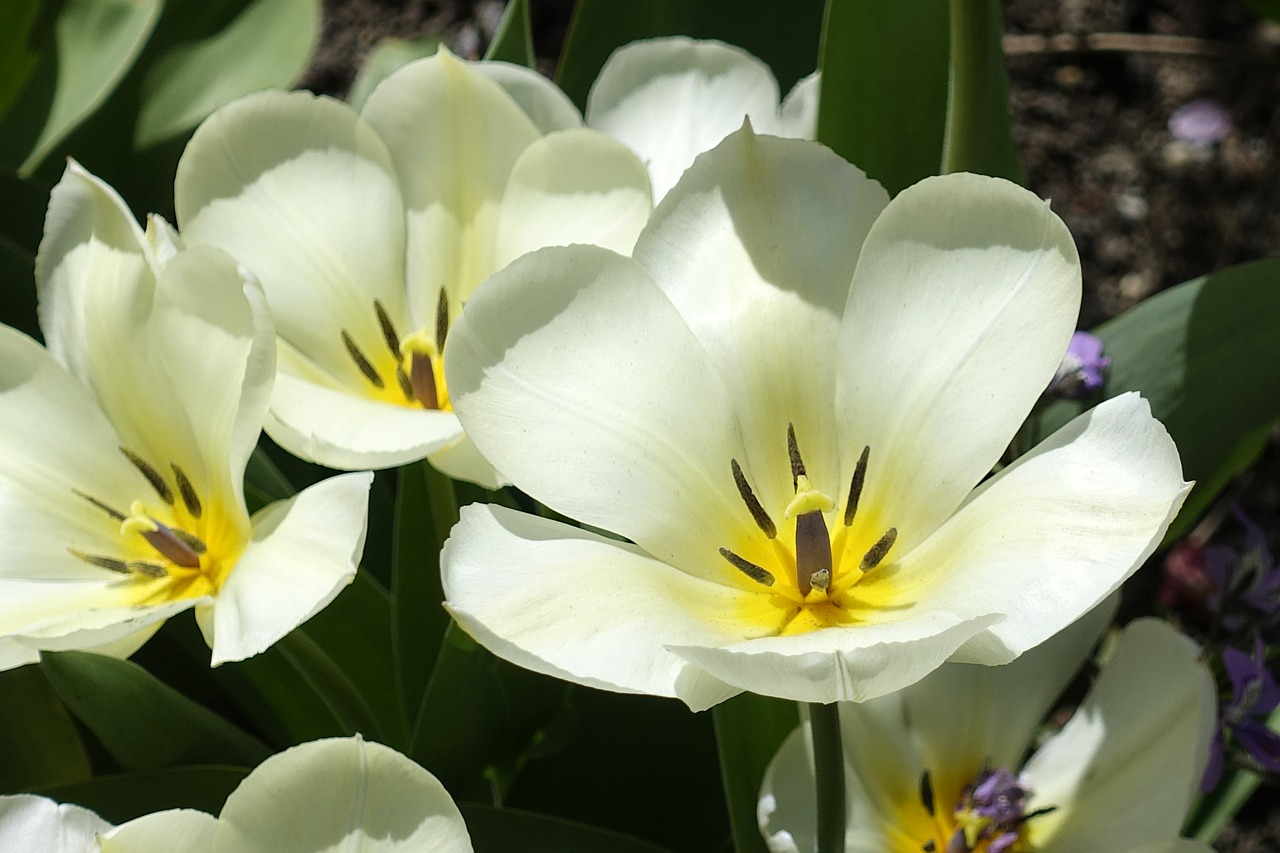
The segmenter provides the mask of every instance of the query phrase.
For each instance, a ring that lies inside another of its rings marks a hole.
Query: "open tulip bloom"
[[[53,192],[36,267],[41,323],[48,350],[11,328],[0,326],[0,518],[0,666],[33,661],[40,649],[88,649],[127,656],[174,613],[193,607],[216,663],[258,654],[324,606],[352,579],[363,547],[370,473],[333,477],[249,517],[243,493],[243,472],[260,433],[274,370],[274,333],[259,289],[245,282],[231,258],[211,248],[179,249],[162,220],[153,219],[145,235],[112,189],[72,163]]]
[[[463,819],[452,799],[434,776],[395,750],[357,737],[311,741],[270,757],[250,773],[231,794],[218,817],[190,809],[156,812],[114,827],[88,810],[29,795],[0,798],[0,848],[38,853],[324,853],[337,850],[358,850],[368,853],[469,853],[473,850]]]
[[[279,333],[278,377],[265,429],[293,454],[336,468],[387,467],[423,458],[453,476],[495,486],[500,478],[465,439],[452,407],[441,358],[449,330],[478,284],[522,253],[548,245],[589,242],[628,252],[651,209],[648,178],[638,158],[621,143],[586,128],[567,98],[536,72],[501,63],[465,63],[444,52],[405,66],[380,83],[359,114],[342,102],[305,93],[272,91],[254,94],[220,109],[196,131],[177,169],[175,206],[184,241],[224,248],[260,278]]]
[[[1030,853],[1209,853],[1209,846],[1177,836],[1200,781],[1214,724],[1214,688],[1208,671],[1198,660],[1198,648],[1163,622],[1145,619],[1130,625],[1122,634],[1092,691],[1065,726],[1026,758],[1042,718],[1081,665],[1105,618],[1092,614],[1006,667],[950,664],[900,692],[863,703],[840,705],[847,780],[847,853]],[[814,778],[812,749],[804,726],[785,742],[766,774],[758,812],[763,833],[774,853],[803,853],[814,850]]]
[[[1141,397],[1124,394],[1079,417],[1028,454],[984,481],[1057,368],[1073,332],[1081,291],[1079,261],[1069,233],[1045,202],[1005,181],[965,174],[928,179],[890,201],[880,186],[818,143],[755,135],[748,125],[698,160],[654,212],[629,258],[592,246],[549,247],[517,261],[485,283],[449,336],[445,365],[454,407],[481,452],[518,487],[554,510],[611,536],[494,506],[466,506],[441,556],[448,609],[463,627],[496,654],[534,670],[605,689],[678,697],[698,710],[743,690],[811,702],[868,699],[909,685],[946,661],[1004,664],[1069,624],[1116,588],[1156,546],[1187,490],[1176,449]]]

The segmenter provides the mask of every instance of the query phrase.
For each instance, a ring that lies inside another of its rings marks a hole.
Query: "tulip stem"
[[[995,67],[989,54],[994,41],[990,29],[1001,25],[998,6],[993,10],[991,0],[950,0],[950,61],[947,108],[943,148],[943,172],[984,171],[981,167],[987,157],[984,147],[987,143],[987,90],[991,84],[989,77]]]
[[[846,820],[845,770],[838,705],[811,703],[808,708],[815,760],[815,805],[817,813],[817,853],[845,853]]]

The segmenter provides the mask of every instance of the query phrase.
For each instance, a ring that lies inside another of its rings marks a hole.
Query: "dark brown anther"
[[[184,471],[175,463],[170,464],[175,477],[179,492],[184,504],[194,519],[200,518],[202,514],[202,505],[194,487]]]
[[[860,566],[861,572],[868,572],[875,568],[885,559],[896,540],[897,534],[896,528],[889,528],[882,536],[867,552],[862,559]]]
[[[412,401],[416,399],[411,381],[408,375],[404,370],[402,364],[397,364],[396,369],[396,375],[397,381],[401,389],[407,400]]]
[[[398,359],[401,357],[399,336],[385,308],[379,300],[374,300],[374,308],[382,334],[389,350],[394,357]]]
[[[140,574],[152,578],[163,578],[167,576],[167,571],[163,565],[145,561],[128,561],[127,566],[129,571],[136,574]]]
[[[87,494],[76,489],[72,489],[73,493],[80,497],[107,514],[113,519],[118,522],[125,521],[126,515],[107,504]]]
[[[162,499],[169,505],[174,505],[175,499],[172,490],[157,470],[139,456],[126,448],[120,447],[119,449],[125,456],[143,475]]]
[[[414,353],[411,358],[411,366],[410,381],[414,396],[426,409],[440,409],[433,364],[430,356],[420,353]]]
[[[68,552],[77,558],[93,566],[117,573],[124,574],[129,573],[129,567],[125,561],[111,558],[93,555],[68,547]]]
[[[197,555],[202,555],[206,553],[208,549],[206,543],[197,536],[179,528],[168,528],[170,532],[193,552]]]
[[[832,567],[831,545],[828,530],[822,513],[817,510],[799,515],[796,520],[795,545],[795,552],[797,571],[797,584],[801,596],[806,596],[815,587],[823,591],[830,583]],[[819,583],[814,583],[815,576],[819,579]]]
[[[444,288],[441,288],[438,299],[436,317],[436,340],[438,353],[443,354],[450,321],[448,298]]]
[[[933,839],[931,839],[922,845],[922,849],[923,853],[936,853],[937,848],[936,843]]]
[[[789,423],[787,430],[788,451],[793,481],[793,490],[797,487],[798,477],[806,475],[806,471],[798,446],[796,439],[793,425]]]
[[[930,773],[926,771],[922,773],[920,784],[920,799],[922,804],[927,812],[931,817],[935,815],[935,805]]]
[[[754,494],[739,464],[735,459],[731,459],[731,465],[735,483],[741,497],[757,525],[766,535],[770,539],[774,539],[777,534],[776,526]]]
[[[361,373],[371,384],[380,389],[384,387],[384,381],[346,330],[342,330],[341,337],[347,352]]]
[[[856,465],[851,481],[843,519],[844,526],[848,527],[853,523],[864,483],[869,456],[869,446],[865,446]]]
[[[766,569],[741,557],[734,553],[722,547],[718,551],[729,563],[753,580],[770,588],[775,582],[774,576]]]

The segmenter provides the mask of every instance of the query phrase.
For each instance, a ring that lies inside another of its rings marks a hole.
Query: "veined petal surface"
[[[97,835],[110,829],[111,825],[89,810],[70,804],[59,804],[47,798],[33,795],[20,794],[0,797],[0,849],[8,851],[37,851],[41,853],[85,853],[92,849]]]
[[[470,63],[469,67],[497,83],[516,103],[542,134],[549,134],[556,131],[581,127],[583,123],[582,116],[567,95],[550,80],[535,70],[511,62],[486,60],[479,62]]]
[[[130,821],[104,833],[100,842],[100,853],[210,853],[218,819],[202,811],[191,809],[174,809],[149,814]]]
[[[461,814],[442,785],[431,774],[395,750],[357,737],[308,742],[267,759],[242,782],[228,799],[222,811],[213,844],[213,853],[340,853],[357,849],[363,853],[471,853],[472,847]]]
[[[844,445],[872,448],[862,499],[882,518],[876,527],[896,526],[904,551],[928,537],[994,465],[1058,366],[1074,328],[1080,300],[1080,269],[1075,246],[1063,222],[1050,212],[1046,203],[1012,183],[975,175],[957,174],[927,179],[897,195],[874,224],[864,244],[846,309],[837,366],[839,385],[836,402]]]
[[[656,199],[663,198],[698,154],[717,145],[723,138],[739,128],[747,117],[761,133],[777,132],[779,96],[778,85],[767,65],[744,50],[718,41],[700,41],[679,37],[634,42],[615,51],[603,66],[588,96],[586,124],[619,140],[636,152],[648,167]]]

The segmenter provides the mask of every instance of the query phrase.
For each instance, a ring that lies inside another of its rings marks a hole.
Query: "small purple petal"
[[[1208,759],[1200,785],[1200,792],[1209,793],[1216,787],[1223,773],[1225,760],[1225,749],[1222,729],[1218,726],[1210,743]]]
[[[1060,396],[1070,398],[1081,398],[1101,388],[1105,380],[1103,371],[1110,367],[1110,359],[1102,357],[1102,341],[1089,333],[1076,331],[1073,335],[1062,361],[1047,390]]]
[[[1260,560],[1265,569],[1274,568],[1267,537],[1262,528],[1246,515],[1239,504],[1232,504],[1232,515],[1245,531],[1243,551],[1259,552]]]
[[[1232,125],[1229,113],[1215,101],[1208,99],[1197,99],[1178,108],[1171,116],[1168,122],[1168,129],[1173,136],[1181,141],[1203,145],[1219,142],[1230,132]]]
[[[1280,771],[1280,735],[1270,729],[1261,720],[1247,720],[1232,726],[1232,730],[1238,742],[1263,769],[1272,772]]]
[[[1016,833],[1005,833],[992,840],[988,848],[989,853],[1007,853],[1017,842],[1020,836]]]

